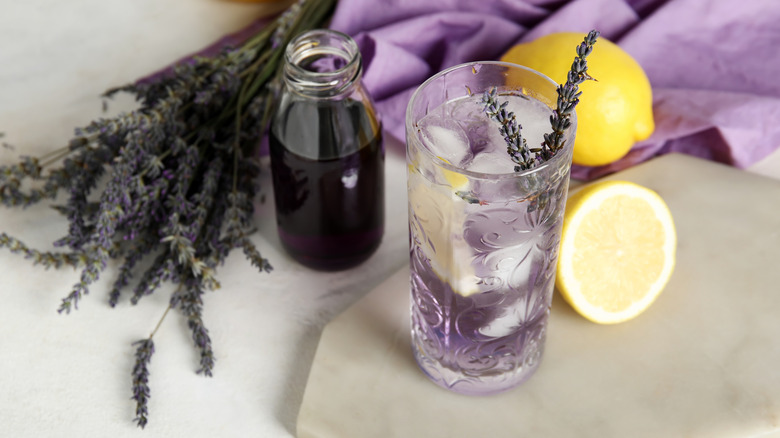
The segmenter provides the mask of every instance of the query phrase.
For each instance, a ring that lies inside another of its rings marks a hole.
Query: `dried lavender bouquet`
[[[171,309],[179,309],[187,319],[194,343],[200,354],[199,373],[211,377],[215,359],[209,334],[202,318],[203,293],[220,287],[214,273],[233,249],[240,249],[261,272],[271,272],[271,267],[249,238],[259,164],[257,150],[273,110],[273,91],[269,85],[279,71],[285,45],[300,32],[324,25],[337,0],[301,0],[242,44],[213,56],[197,56],[176,65],[172,70],[107,92],[107,97],[121,91],[134,94],[140,105],[136,110],[111,118],[98,119],[77,130],[67,146],[40,157],[22,157],[19,163],[0,167],[0,202],[7,207],[24,207],[43,201],[53,201],[62,192],[66,204],[53,206],[69,221],[69,233],[54,243],[62,252],[39,251],[4,233],[0,233],[0,245],[46,267],[71,266],[80,269],[81,277],[60,304],[59,313],[69,313],[105,271],[110,259],[118,260],[119,270],[108,295],[108,304],[115,307],[125,291],[133,305],[168,281],[176,285],[164,315]],[[136,363],[131,377],[137,425],[143,428],[148,422],[149,374],[148,366],[154,350],[154,329],[148,337],[136,343]],[[140,263],[150,267],[136,273]]]

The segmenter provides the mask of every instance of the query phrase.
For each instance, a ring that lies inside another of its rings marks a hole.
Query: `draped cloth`
[[[778,0],[587,0],[340,0],[329,27],[355,37],[364,58],[364,83],[374,98],[386,131],[403,140],[405,110],[412,93],[425,80],[439,71],[462,62],[497,59],[514,44],[530,41],[548,33],[564,31],[586,32],[595,28],[630,54],[645,69],[653,89],[653,110],[656,128],[651,137],[634,145],[625,157],[606,166],[596,167],[573,166],[572,177],[580,179],[591,179],[623,169],[661,154],[679,152],[739,167],[746,167],[762,159],[780,145],[780,10]]]

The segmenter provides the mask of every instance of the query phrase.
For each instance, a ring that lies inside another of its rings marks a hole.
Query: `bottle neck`
[[[307,32],[300,35],[290,42],[285,51],[284,79],[287,86],[293,91],[308,97],[319,98],[338,98],[349,94],[355,84],[359,83],[362,72],[362,59],[358,48],[354,40],[347,35],[336,31],[321,29]]]

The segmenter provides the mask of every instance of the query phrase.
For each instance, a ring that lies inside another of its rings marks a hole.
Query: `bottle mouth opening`
[[[285,51],[285,78],[295,89],[316,94],[333,95],[342,93],[353,83],[358,80],[362,70],[362,62],[359,50],[354,40],[349,36],[340,32],[326,29],[318,29],[303,33],[292,40],[288,45]]]

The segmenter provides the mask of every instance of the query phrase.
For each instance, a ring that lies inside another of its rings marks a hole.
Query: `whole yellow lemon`
[[[586,81],[580,85],[581,97],[576,110],[578,123],[573,154],[573,162],[580,165],[595,166],[608,164],[624,156],[636,142],[648,138],[654,130],[652,107],[652,89],[643,68],[627,53],[617,45],[601,37],[594,46],[592,53],[587,58],[588,72],[596,81]],[[585,33],[564,32],[549,34],[530,42],[515,45],[501,57],[501,61],[519,64],[543,73],[559,84],[565,83],[568,72],[576,55],[576,49],[583,40]]]

